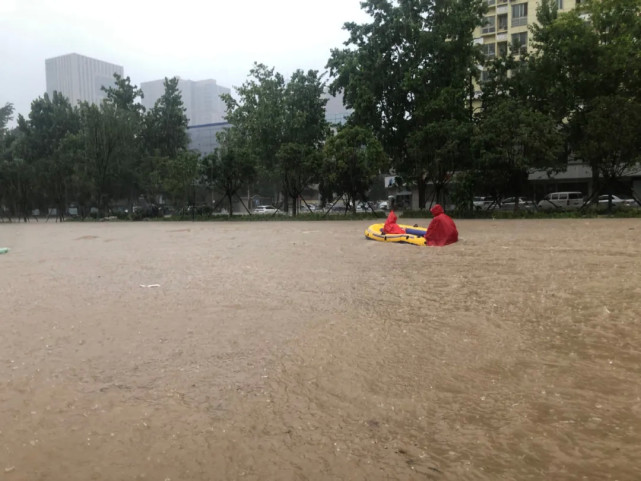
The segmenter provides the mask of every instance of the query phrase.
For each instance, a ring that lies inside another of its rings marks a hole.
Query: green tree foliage
[[[185,114],[185,109],[180,92],[178,88],[179,79],[175,77],[170,79],[165,77],[164,84],[164,93],[156,102],[154,106],[147,114],[145,118],[145,135],[147,151],[152,155],[175,158],[179,153],[187,149],[189,141],[187,130],[188,120]]]
[[[143,134],[145,109],[140,101],[144,96],[142,91],[136,85],[132,85],[129,77],[124,78],[117,74],[114,74],[115,85],[108,88],[102,87],[107,96],[105,101],[115,107],[117,113],[118,121],[121,125],[123,134],[121,139],[119,176],[113,187],[115,196],[129,199],[129,205],[133,203],[133,193],[140,190],[147,182],[150,173],[144,170],[145,163],[141,162],[144,155]]]
[[[7,125],[9,121],[13,119],[13,115],[14,109],[13,104],[7,103],[2,107],[0,109],[0,139],[2,139],[6,133],[7,129]]]
[[[292,199],[292,208],[295,216],[297,205],[296,201],[310,184],[318,182],[322,172],[323,158],[322,150],[299,143],[287,143],[282,145],[277,154],[282,183],[284,192]]]
[[[126,110],[118,108],[116,104],[106,101],[98,106],[82,102],[80,109],[82,120],[82,130],[81,134],[84,171],[87,186],[91,191],[90,197],[93,205],[98,208],[100,214],[107,213],[109,205],[122,179],[126,174],[127,160],[132,154],[132,141],[130,127],[130,113]]]
[[[346,106],[355,109],[351,122],[371,128],[383,145],[398,173],[412,177],[419,190],[419,204],[424,207],[426,182],[431,179],[443,186],[455,168],[469,158],[463,138],[471,120],[469,113],[469,93],[472,80],[477,74],[475,65],[480,62],[480,54],[472,41],[473,29],[481,23],[486,4],[480,0],[369,0],[361,3],[373,20],[367,24],[346,23],[345,28],[351,34],[344,50],[334,49],[328,63],[331,75],[335,78],[331,86],[331,92],[343,91]]]
[[[478,156],[477,167],[487,190],[491,189],[497,200],[509,195],[518,196],[522,193],[530,171],[550,169],[558,162],[562,148],[562,137],[553,119],[545,114],[534,110],[516,98],[506,97],[498,99],[483,108],[474,138],[475,150]],[[518,208],[517,202],[514,208]]]
[[[3,173],[5,169],[5,164],[10,158],[11,145],[16,137],[11,133],[7,127],[7,125],[13,118],[14,107],[12,103],[7,103],[2,107],[0,109],[0,212],[5,202],[5,198],[6,186],[5,186]]]
[[[329,129],[325,117],[325,109],[326,99],[322,98],[324,85],[317,71],[311,70],[306,73],[300,70],[295,71],[289,82],[280,74],[262,64],[255,64],[250,73],[250,79],[237,89],[239,101],[228,95],[223,96],[227,106],[227,120],[239,131],[239,136],[247,142],[246,147],[259,162],[258,166],[263,176],[270,178],[279,183],[281,192],[287,197],[296,199],[305,187],[319,175],[319,152]]]
[[[107,100],[115,105],[116,107],[136,113],[139,119],[144,114],[145,110],[144,106],[137,100],[145,97],[141,89],[131,83],[130,77],[123,78],[119,74],[114,73],[115,86],[109,87],[107,88],[103,86],[102,89],[107,95]]]
[[[277,153],[284,140],[285,121],[284,114],[284,101],[286,82],[282,75],[262,64],[255,64],[250,71],[249,78],[241,87],[236,88],[238,100],[228,94],[222,96],[227,108],[226,120],[236,128],[247,142],[247,146],[259,161],[259,166],[262,170],[261,174],[277,179]]]
[[[366,200],[366,194],[380,173],[387,165],[388,160],[380,143],[369,130],[357,126],[347,126],[339,131],[335,136],[329,138],[325,146],[325,157],[324,170],[321,180],[320,188],[327,198],[334,193],[345,197],[348,204],[355,210],[357,200]]]
[[[229,216],[233,215],[233,197],[238,195],[239,190],[253,181],[256,175],[256,163],[248,142],[242,138],[242,133],[233,127],[217,134],[219,145],[215,152],[205,157],[202,163],[202,173],[215,191],[222,192],[223,198],[227,199]]]
[[[175,206],[184,206],[188,204],[195,206],[196,202],[195,195],[196,184],[199,176],[200,157],[198,153],[190,151],[182,151],[175,157],[169,157],[161,158],[161,168],[163,172],[162,181],[163,190],[169,195],[172,201]]]
[[[324,85],[316,71],[311,70],[306,73],[298,69],[293,74],[285,89],[284,106],[284,117],[285,123],[284,142],[280,147],[277,153],[278,166],[284,193],[292,199],[292,209],[296,215],[297,200],[305,188],[311,184],[318,182],[322,164],[322,145],[329,132],[329,127],[325,118],[325,106],[328,100],[322,97]]]
[[[616,189],[618,180],[625,174],[640,173],[639,163],[641,159],[641,136],[639,130],[641,123],[641,103],[634,99],[617,95],[595,97],[591,104],[591,108],[585,115],[584,139],[578,147],[578,156],[598,169],[598,174],[603,182],[603,188],[609,193]],[[610,196],[609,208],[611,211],[612,207]]]
[[[591,164],[593,175],[593,199],[618,176],[637,161],[625,152],[632,152],[637,148],[635,139],[624,130],[619,133],[613,132],[613,125],[620,125],[623,117],[635,118],[637,102],[641,101],[641,81],[638,74],[641,66],[641,0],[609,0],[587,1],[572,11],[558,15],[551,0],[545,0],[537,11],[540,25],[533,28],[535,50],[530,63],[530,84],[533,98],[542,109],[552,112],[567,137],[570,150]],[[613,145],[607,140],[617,136],[628,145],[618,144],[617,153],[605,156],[604,149],[595,146],[596,138],[601,145]],[[612,170],[612,157],[618,158],[622,168]],[[616,115],[614,111],[618,106],[623,110]],[[614,124],[603,122],[605,118],[610,119]]]
[[[29,195],[29,200],[20,199],[22,213],[25,217],[32,208],[39,208],[45,212],[51,207],[57,208],[59,216],[63,216],[68,200],[74,194],[73,173],[75,168],[73,156],[69,155],[71,140],[80,130],[80,119],[77,109],[73,108],[67,98],[55,91],[51,98],[46,94],[32,102],[28,120],[20,115],[18,119],[17,138],[13,149],[17,172],[23,172],[18,177],[23,184],[19,191],[24,195]]]

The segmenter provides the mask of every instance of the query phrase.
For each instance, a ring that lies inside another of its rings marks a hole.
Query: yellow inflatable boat
[[[406,243],[416,245],[425,246],[426,244],[424,236],[428,228],[398,224],[407,232],[404,234],[384,234],[383,231],[384,223],[370,225],[366,230],[365,235],[367,239],[386,242]]]

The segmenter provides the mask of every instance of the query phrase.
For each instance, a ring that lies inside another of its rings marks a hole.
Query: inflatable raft
[[[408,225],[399,224],[399,226],[407,232],[404,234],[384,234],[383,229],[384,223],[374,224],[369,226],[365,232],[365,235],[367,239],[385,242],[406,243],[416,245],[425,246],[426,242],[424,237],[427,230],[427,228],[421,227],[415,227]]]

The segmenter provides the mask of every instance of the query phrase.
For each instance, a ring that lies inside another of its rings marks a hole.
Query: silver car
[[[623,199],[615,195],[612,195],[612,205],[616,207],[622,206],[625,207],[632,207],[638,205],[633,199]],[[607,207],[609,204],[609,195],[605,194],[598,197],[598,207]]]
[[[261,215],[268,214],[273,214],[277,212],[278,210],[277,208],[271,205],[259,205],[254,209],[253,214]]]
[[[513,197],[506,198],[500,203],[499,210],[504,211],[515,211],[515,205],[516,199],[517,198]],[[518,197],[518,208],[524,210],[534,210],[535,206],[532,202],[522,197]]]
[[[580,208],[584,205],[584,197],[583,193],[576,191],[571,192],[558,192],[547,194],[538,204],[538,208],[544,210],[576,210]]]

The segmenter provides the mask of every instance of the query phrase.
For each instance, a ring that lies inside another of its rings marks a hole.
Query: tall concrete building
[[[121,66],[73,53],[45,60],[46,74],[46,90],[49,96],[52,96],[53,92],[57,91],[67,97],[74,107],[79,101],[85,101],[96,104],[100,103],[107,96],[100,88],[116,85],[113,78],[114,72],[124,77],[124,70]]]
[[[197,126],[224,122],[225,110],[225,105],[220,98],[221,94],[230,93],[230,89],[218,85],[216,80],[210,79],[198,81],[179,79],[178,87],[180,91],[185,108],[189,126]],[[141,82],[140,87],[144,94],[142,101],[143,106],[147,109],[153,108],[156,102],[164,94],[164,80],[156,80],[148,82]]]

